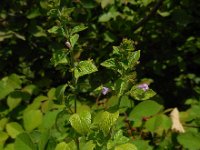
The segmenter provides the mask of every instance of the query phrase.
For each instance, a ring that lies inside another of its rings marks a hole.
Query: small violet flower
[[[138,88],[143,90],[146,91],[149,89],[148,84],[144,83],[142,84],[141,84],[137,86]]]
[[[101,92],[102,92],[103,95],[105,95],[111,90],[109,88],[105,87],[103,87]]]

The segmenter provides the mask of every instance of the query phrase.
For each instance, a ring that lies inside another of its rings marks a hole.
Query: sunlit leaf
[[[109,133],[111,128],[115,123],[117,120],[119,116],[119,112],[118,111],[114,113],[109,113],[111,112],[103,111],[105,112],[101,112],[97,117],[94,122],[96,124],[99,126],[100,130],[102,130],[105,136],[109,134],[107,133]]]
[[[92,63],[92,60],[84,60],[86,61],[82,61],[78,63],[78,64],[75,68],[74,73],[76,79],[77,77],[77,79],[82,76],[89,74],[90,74],[97,71],[97,67]]]
[[[136,146],[130,143],[125,143],[127,144],[121,144],[123,145],[116,146],[114,150],[138,150]]]
[[[79,133],[84,135],[88,133],[90,130],[91,120],[91,116],[90,112],[86,111],[84,111],[79,114],[73,114],[70,118],[69,120],[73,128]]]
[[[134,126],[140,126],[142,122],[142,119],[145,117],[149,117],[156,114],[157,113],[163,109],[163,106],[154,101],[150,100],[149,100],[142,102],[135,106],[133,110],[131,112],[129,116],[130,119],[135,121],[133,122],[135,123]]]
[[[72,35],[79,32],[84,30],[88,28],[82,24],[77,26],[76,26],[71,30],[70,34]]]
[[[51,61],[55,68],[57,65],[64,64],[68,64],[69,63],[66,52],[62,51],[56,51],[54,52],[53,53],[53,57],[52,55]]]
[[[0,93],[0,100],[2,99],[10,93],[16,89],[17,89],[21,88],[22,80],[21,82],[20,76],[16,75],[17,74],[12,74],[12,75],[4,77],[4,78],[0,80],[0,90],[1,88]]]
[[[6,130],[9,136],[13,137],[11,138],[16,138],[16,136],[24,131],[22,127],[19,123],[15,122],[10,122],[12,123],[8,123],[6,126]]]
[[[23,114],[23,118],[24,126],[27,131],[31,131],[39,126],[42,122],[43,116],[41,111],[39,110],[31,110],[27,111],[27,112]]]
[[[79,35],[77,34],[75,34],[71,36],[70,38],[70,42],[72,49],[78,40],[79,38]]]

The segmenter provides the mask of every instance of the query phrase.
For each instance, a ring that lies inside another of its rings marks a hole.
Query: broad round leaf
[[[156,114],[157,113],[163,109],[163,106],[154,101],[150,100],[146,100],[148,101],[144,101],[135,106],[133,110],[131,112],[129,116],[130,119],[134,121],[135,125],[134,123],[134,126],[140,126],[142,122],[143,117],[149,117]]]
[[[23,118],[24,126],[27,131],[31,131],[36,128],[41,124],[43,117],[42,112],[39,110],[29,110],[31,111],[26,111],[28,112],[24,113]]]
[[[177,138],[179,143],[185,148],[191,150],[199,150],[200,148],[200,135],[199,133],[185,132],[187,133],[179,134]]]
[[[16,136],[24,131],[21,125],[16,122],[10,122],[12,123],[8,123],[6,126],[6,130],[9,136],[13,137],[11,138],[16,138]]]
[[[23,133],[19,135],[18,135],[15,141],[14,145],[14,149],[17,150],[36,150],[36,147],[32,141],[30,137],[27,133]]]
[[[91,120],[91,116],[90,112],[86,111],[82,111],[84,112],[81,112],[81,114],[73,114],[70,118],[69,120],[72,126],[78,133],[83,134],[83,135],[88,133],[90,130]]]

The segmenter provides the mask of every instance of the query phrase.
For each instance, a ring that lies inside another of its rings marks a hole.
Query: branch
[[[136,30],[147,22],[157,11],[162,4],[162,2],[165,0],[159,0],[155,5],[150,13],[142,19],[137,23],[136,24],[133,28],[132,30],[135,31]]]

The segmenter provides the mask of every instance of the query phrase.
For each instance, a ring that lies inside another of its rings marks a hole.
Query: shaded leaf
[[[36,146],[35,146],[30,137],[27,133],[23,133],[19,135],[18,135],[15,141],[14,146],[15,150],[36,150]]]
[[[200,144],[199,139],[200,141],[200,135],[199,133],[187,132],[186,133],[180,134],[178,135],[177,139],[180,144],[185,148],[191,150],[199,150],[200,148]]]
[[[63,84],[65,85],[61,85],[56,88],[55,95],[57,99],[57,100],[62,101],[63,100],[65,95],[64,94],[65,91],[68,85],[69,84]]]
[[[62,51],[56,51],[52,53],[54,54],[53,55],[51,59],[51,62],[54,66],[55,68],[57,65],[64,64],[68,64],[69,62],[67,58],[67,56],[66,52]]]

